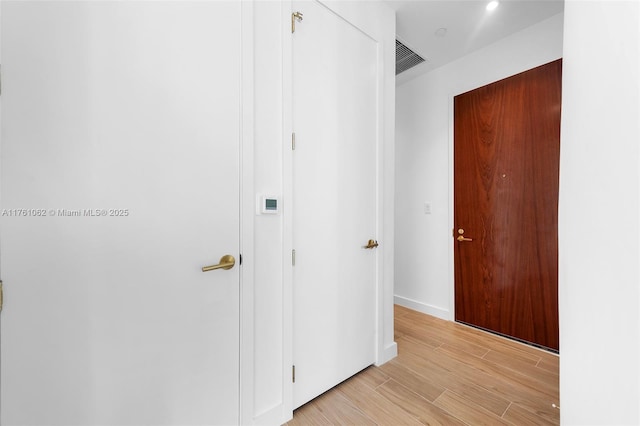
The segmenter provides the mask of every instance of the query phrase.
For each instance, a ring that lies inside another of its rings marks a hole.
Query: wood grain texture
[[[368,386],[360,379],[358,375],[344,382],[337,387],[338,392],[341,394],[356,407],[366,407],[365,414],[377,424],[417,425],[421,425],[417,418],[412,415],[397,404],[389,404],[386,397],[375,389]]]
[[[399,357],[379,367],[371,366],[295,411],[293,420],[287,425],[354,425],[367,424],[390,425],[406,424],[457,425],[503,424],[510,425],[559,425],[559,410],[552,405],[559,405],[558,355],[460,324],[442,320],[396,305],[395,314],[397,327],[402,329],[402,337],[397,338]]]
[[[392,379],[382,385],[377,389],[384,397],[404,410],[416,418],[421,424],[438,425],[463,425],[464,423],[447,411],[436,406],[436,405],[410,390],[406,387]]]
[[[464,236],[474,241],[455,242],[455,298],[456,320],[557,350],[559,346],[557,285],[558,263],[557,211],[558,207],[561,84],[562,62],[558,60],[454,97],[454,220],[456,237],[459,229],[464,229]]]

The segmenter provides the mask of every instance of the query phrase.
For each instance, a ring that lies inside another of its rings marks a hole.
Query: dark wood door
[[[457,96],[454,100],[454,184],[455,312],[456,320],[555,350],[559,348],[557,275],[558,271],[557,229],[562,61],[558,60]]]

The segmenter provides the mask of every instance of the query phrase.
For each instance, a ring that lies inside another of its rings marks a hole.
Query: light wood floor
[[[559,399],[559,359],[557,355],[458,324],[445,321],[398,306],[395,307],[395,327],[399,356],[380,367],[370,367],[296,410],[293,419],[286,425],[418,425],[422,424],[437,425],[559,425]]]

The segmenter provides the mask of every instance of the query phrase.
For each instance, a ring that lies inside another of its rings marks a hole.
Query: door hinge
[[[292,368],[292,382],[295,383],[295,365],[293,365]]]
[[[295,266],[296,256],[296,251],[294,248],[292,251],[292,257],[291,262],[292,260],[292,266]]]
[[[296,148],[296,140],[295,133],[292,133],[292,150],[295,150]]]
[[[303,20],[303,14],[300,12],[295,12],[291,14],[291,32],[294,33],[295,31],[295,24],[296,20],[300,22]]]
[[[0,312],[2,311],[3,305],[3,283],[0,279]]]

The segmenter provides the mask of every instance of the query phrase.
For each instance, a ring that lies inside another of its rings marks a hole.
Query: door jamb
[[[455,226],[454,219],[454,137],[454,98],[455,94],[449,91],[448,96],[448,178],[448,201],[449,211],[448,218],[449,224],[452,234]],[[450,235],[448,246],[448,271],[449,293],[449,321],[455,321],[455,277],[454,252],[455,248],[453,234]]]
[[[239,400],[238,414],[239,424],[253,424],[254,400],[254,360],[255,356],[254,339],[254,261],[254,213],[253,209],[254,197],[254,163],[253,159],[254,143],[254,30],[253,20],[254,7],[252,1],[243,1],[241,5],[241,42],[240,67],[241,71],[240,86],[240,120],[239,163],[240,210],[239,248],[244,258],[251,261],[242,262],[239,273],[239,359]]]

